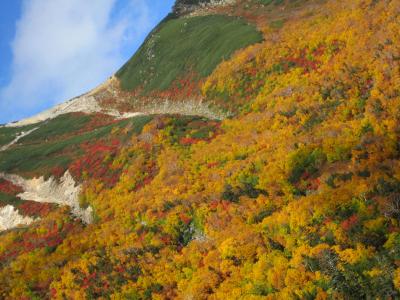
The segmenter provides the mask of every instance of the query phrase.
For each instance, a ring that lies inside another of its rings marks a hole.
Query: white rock
[[[151,103],[146,105],[141,109],[147,114],[172,114],[194,116],[200,116],[205,117],[211,119],[222,120],[229,116],[229,115],[216,110],[211,109],[208,104],[201,101],[197,100],[186,99],[185,101],[178,102],[167,99],[156,99]]]
[[[5,127],[19,127],[27,125],[35,124],[47,120],[52,119],[60,115],[75,112],[94,113],[103,111],[93,96],[82,95],[84,96],[77,97],[64,103],[57,105],[50,109],[40,113],[32,117],[28,118],[15,122],[6,124]]]
[[[13,175],[0,173],[0,178],[5,179],[22,188],[24,192],[16,195],[23,200],[28,200],[43,203],[54,203],[60,205],[65,205],[70,207],[73,214],[84,222],[88,224],[92,222],[92,213],[93,211],[91,207],[84,209],[81,208],[79,204],[79,194],[81,190],[81,186],[76,184],[69,171],[66,171],[62,178],[58,181],[52,177],[47,180],[42,177],[30,179],[25,179],[17,175]]]
[[[61,104],[57,105],[50,109],[40,113],[32,117],[24,119],[19,121],[6,124],[5,127],[20,127],[37,123],[56,118],[58,116],[69,113],[77,112],[88,113],[103,113],[114,117],[120,119],[128,118],[139,115],[143,114],[139,112],[129,113],[120,113],[119,111],[112,109],[105,109],[100,106],[94,96],[87,94],[78,97]]]
[[[9,229],[14,228],[21,225],[29,225],[36,220],[30,217],[20,215],[18,211],[12,206],[8,205],[0,209],[0,231],[8,230]]]

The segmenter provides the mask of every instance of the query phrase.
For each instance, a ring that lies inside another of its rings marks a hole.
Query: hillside
[[[396,299],[400,297],[400,77],[400,2],[392,0],[357,0],[353,1],[285,0],[189,1],[176,1],[171,13],[152,32],[138,51],[112,78],[93,91],[38,117],[0,127],[0,297],[6,299]]]

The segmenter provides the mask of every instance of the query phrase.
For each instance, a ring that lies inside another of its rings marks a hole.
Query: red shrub
[[[149,161],[149,162],[144,171],[145,177],[138,183],[136,185],[134,189],[134,191],[138,191],[139,190],[150,183],[153,180],[157,173],[157,168],[156,164],[152,161]]]
[[[120,148],[120,142],[117,140],[112,140],[110,144],[105,144],[104,141],[100,141],[94,144],[90,144],[86,143],[81,146],[86,154],[74,162],[73,162],[69,168],[73,176],[80,178],[85,173],[92,178],[99,179],[108,186],[114,186],[118,180],[120,175],[120,172],[116,170],[112,170],[111,165],[113,160],[112,159],[117,153]]]
[[[38,233],[41,231],[35,231],[37,230],[22,232],[19,239],[13,243],[13,247],[4,252],[0,257],[0,263],[6,260],[12,259],[15,257],[24,253],[28,253],[36,249],[48,247],[52,248],[57,246],[63,242],[64,237],[70,233],[77,228],[77,223],[67,223],[60,227],[55,222],[51,222],[48,224],[42,226],[46,229],[44,233]]]
[[[14,195],[16,195],[22,192],[22,190],[21,188],[6,180],[2,179],[0,179],[0,192],[7,194]]]
[[[208,168],[212,168],[217,166],[220,164],[217,162],[211,162],[213,163],[208,163],[207,166]]]
[[[180,215],[180,219],[184,224],[188,225],[192,220],[193,219],[185,214],[181,213]]]
[[[167,90],[154,92],[149,96],[156,98],[173,99],[177,100],[186,99],[189,97],[196,97],[199,93],[199,83],[198,76],[193,71],[184,78],[179,79],[175,80]]]
[[[342,222],[341,225],[342,228],[347,231],[353,228],[358,222],[358,216],[354,214],[350,217]]]
[[[311,180],[308,185],[307,188],[308,190],[313,191],[318,190],[318,189],[320,185],[320,181],[317,177],[316,179]]]
[[[54,168],[53,168],[51,172],[52,176],[56,177],[54,178],[59,178],[63,176],[66,170],[65,169],[65,168],[59,166]]]
[[[94,130],[94,129],[98,128],[111,124],[117,123],[119,121],[118,120],[108,115],[99,113],[92,117],[88,123],[81,129],[81,132],[85,132]]]
[[[18,209],[22,215],[33,216],[43,217],[49,214],[52,209],[54,206],[53,204],[45,203],[41,203],[30,201],[25,201],[20,205],[19,204]]]
[[[180,139],[180,143],[183,145],[191,145],[196,143],[200,141],[201,140],[189,137],[184,137]]]

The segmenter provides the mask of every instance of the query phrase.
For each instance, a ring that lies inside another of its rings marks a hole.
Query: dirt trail
[[[1,147],[0,148],[0,152],[4,151],[8,149],[13,145],[17,143],[20,139],[28,135],[39,128],[40,127],[36,127],[26,132],[22,132],[16,136],[16,137],[13,141],[8,144]]]

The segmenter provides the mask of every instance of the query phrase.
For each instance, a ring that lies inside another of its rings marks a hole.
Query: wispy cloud
[[[22,16],[17,24],[16,35],[12,45],[13,58],[12,67],[12,76],[9,83],[0,90],[0,121],[8,121],[18,119],[37,112],[56,103],[84,92],[90,87],[94,87],[116,71],[126,59],[125,47],[137,44],[144,34],[150,30],[154,22],[151,18],[148,5],[144,0],[99,0],[93,1],[71,0],[24,0],[22,10]]]

